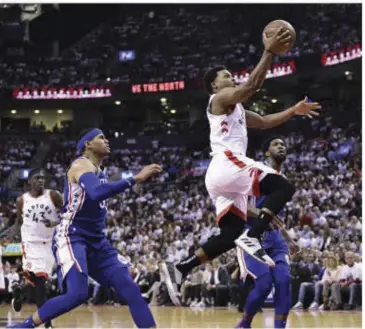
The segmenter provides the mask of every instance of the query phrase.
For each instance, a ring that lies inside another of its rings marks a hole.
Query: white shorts
[[[23,259],[22,261],[24,273],[28,281],[32,281],[29,274],[31,271],[35,276],[48,278],[52,273],[52,269],[55,261],[52,251],[52,241],[48,242],[22,242]]]
[[[257,162],[241,154],[233,154],[230,150],[223,153],[214,155],[208,168],[205,179],[206,187],[210,196],[214,203],[216,208],[217,222],[219,222],[220,218],[230,211],[246,220],[248,196],[251,195],[258,197],[260,194],[259,183],[268,173],[277,174],[275,170],[267,166],[260,162]]]

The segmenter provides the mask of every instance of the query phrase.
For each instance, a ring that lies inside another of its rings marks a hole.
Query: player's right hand
[[[150,164],[152,165],[145,166],[139,173],[134,176],[136,183],[142,182],[146,180],[154,174],[162,172],[162,167],[156,164]]]
[[[288,30],[283,27],[282,27],[276,31],[277,32],[270,37],[267,37],[265,33],[263,33],[263,41],[265,49],[266,50],[271,52],[275,54],[279,54],[282,50],[283,45],[284,45],[291,42],[291,36],[289,30]]]

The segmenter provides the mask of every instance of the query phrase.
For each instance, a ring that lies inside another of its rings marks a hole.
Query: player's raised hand
[[[311,119],[314,117],[319,116],[319,113],[315,111],[319,110],[323,107],[317,102],[308,102],[308,100],[307,95],[303,100],[294,105],[294,111],[295,115],[307,116],[307,117]]]
[[[279,54],[282,50],[283,49],[283,45],[290,44],[292,38],[290,34],[290,31],[282,27],[276,31],[277,32],[270,37],[268,37],[264,32],[263,35],[263,42],[265,49],[266,50],[271,52],[275,54]]]
[[[162,167],[156,164],[150,164],[152,165],[145,166],[139,173],[134,176],[135,180],[137,183],[142,182],[146,180],[154,174],[162,172]]]

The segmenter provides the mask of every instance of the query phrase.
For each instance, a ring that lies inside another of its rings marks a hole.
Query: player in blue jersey
[[[274,296],[275,318],[275,328],[285,328],[286,324],[286,320],[291,306],[291,288],[290,277],[289,248],[291,253],[296,253],[300,250],[288,235],[279,219],[276,217],[270,230],[265,231],[262,242],[263,247],[267,253],[275,262],[276,266],[272,268],[267,267],[240,249],[237,249],[239,264],[240,262],[241,272],[251,276],[255,281],[254,287],[249,294],[246,301],[245,312],[242,319],[236,328],[251,328],[252,319],[261,307],[271,291],[274,283],[275,291]],[[282,165],[286,159],[287,152],[284,139],[276,136],[269,139],[264,143],[265,160],[264,164],[276,170],[278,174],[282,175],[281,170]],[[251,200],[251,205],[248,209],[248,213],[249,217],[247,223],[249,227],[257,218],[261,207],[266,197],[261,195],[260,198]]]
[[[131,314],[137,327],[142,328],[152,328],[156,325],[152,314],[147,304],[143,299],[138,286],[131,277],[128,269],[129,263],[119,261],[117,252],[111,245],[103,232],[106,226],[107,206],[107,199],[147,179],[152,175],[162,171],[161,167],[155,164],[144,167],[138,174],[133,177],[109,183],[102,167],[102,161],[110,152],[109,143],[101,130],[94,128],[84,133],[77,144],[77,157],[67,171],[67,176],[65,180],[64,199],[61,222],[56,229],[53,239],[53,250],[58,266],[58,275],[60,288],[63,294],[48,301],[32,316],[21,323],[14,325],[13,328],[34,328],[71,310],[85,302],[88,297],[88,275],[103,286],[114,288],[117,298],[122,298],[128,303]]]

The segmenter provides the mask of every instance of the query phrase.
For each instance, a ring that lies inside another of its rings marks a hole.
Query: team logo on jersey
[[[52,213],[52,209],[47,205],[40,203],[42,204],[37,204],[33,205],[26,210],[24,214],[24,218],[26,219],[30,219],[33,221],[38,223],[40,221],[38,220],[44,219],[46,214],[49,215],[53,214]]]

